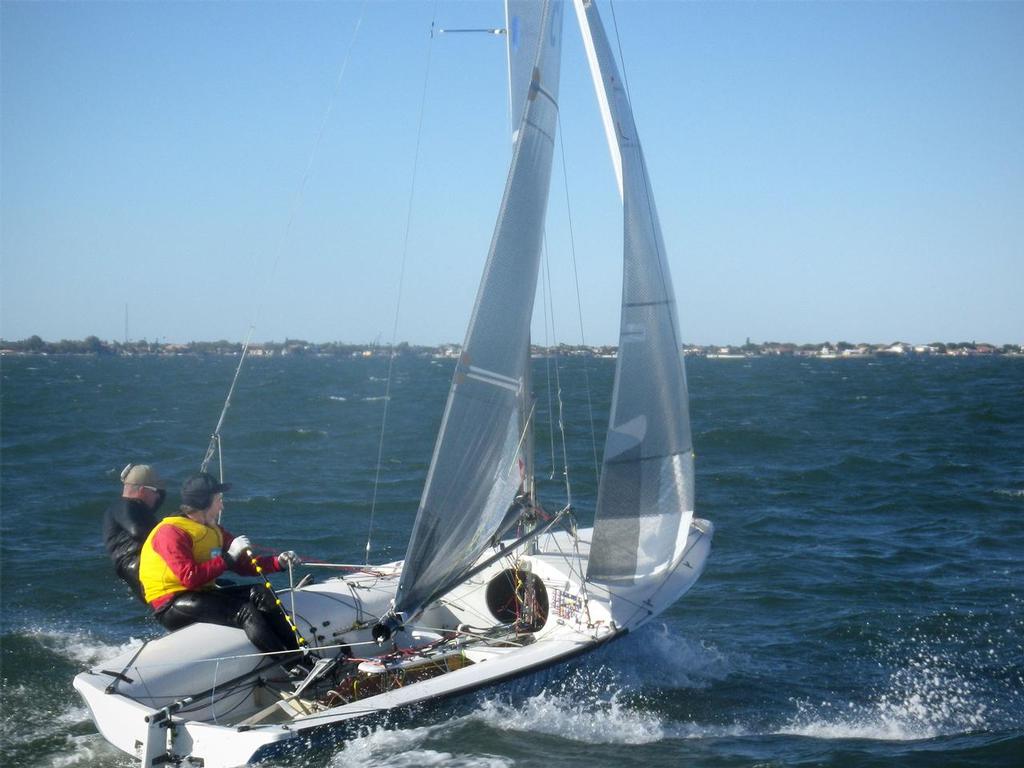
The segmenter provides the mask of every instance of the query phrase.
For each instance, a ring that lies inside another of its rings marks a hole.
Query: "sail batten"
[[[543,3],[510,2],[511,109],[520,109],[508,179],[460,360],[456,369],[412,533],[395,602],[395,612],[409,620],[469,572],[501,526],[516,495],[528,480],[529,457],[523,455],[532,441],[523,437],[528,424],[527,399],[530,330],[554,149],[561,40],[561,0],[549,0]]]

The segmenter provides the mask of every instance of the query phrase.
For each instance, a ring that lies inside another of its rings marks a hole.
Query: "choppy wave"
[[[442,749],[431,749],[426,743],[442,731],[450,731],[460,725],[457,721],[441,725],[395,730],[376,728],[346,743],[345,747],[331,758],[331,768],[414,768],[434,766],[450,766],[454,768],[507,768],[515,764],[511,759],[485,754],[464,754],[456,755]]]
[[[97,734],[75,736],[66,735],[63,743],[55,753],[48,755],[38,764],[47,768],[69,768],[73,766],[86,766],[93,768],[100,766],[107,768],[137,768],[138,762],[109,744]]]
[[[1021,655],[1020,637],[1021,621],[1013,619],[1017,599],[1011,594],[1010,623],[993,624],[979,617],[965,629],[956,614],[942,614],[932,617],[904,637],[898,637],[882,650],[878,666],[891,668],[887,678],[867,700],[796,701],[797,712],[778,733],[828,739],[921,740],[987,731],[1018,729],[1024,724],[1019,709],[1007,708],[1024,688],[1024,678],[1013,660]],[[988,637],[987,642],[979,644],[977,639]]]
[[[897,674],[892,682],[892,688],[869,703],[797,702],[798,712],[778,733],[828,739],[919,740],[983,730],[987,727],[986,704],[979,700],[970,683],[940,671],[907,670]]]
[[[696,435],[694,439],[695,445],[700,445],[702,451],[715,450],[737,450],[745,454],[784,449],[792,443],[790,439],[778,433],[751,426],[741,426],[737,427],[717,427],[706,430]]]
[[[449,703],[416,719],[398,730],[368,732],[336,752],[303,755],[297,766],[536,765],[539,759],[567,768],[628,764],[703,765],[942,766],[954,764],[1018,767],[1024,729],[1024,620],[1021,447],[1020,361],[881,360],[836,369],[760,359],[751,367],[716,365],[688,359],[699,511],[717,525],[712,559],[695,591],[654,624],[534,680]],[[172,479],[193,471],[235,368],[229,360],[4,359],[3,713],[0,764],[9,765],[122,767],[132,764],[102,742],[68,685],[79,668],[134,646],[130,638],[159,632],[115,582],[100,542],[99,521],[122,465],[147,455]],[[362,399],[382,395],[387,361],[297,359],[252,361],[225,426],[225,463],[238,492],[231,497],[231,529],[334,562],[360,557],[372,507],[375,560],[402,557],[449,388],[451,362],[397,359],[389,416],[377,503],[372,502],[382,403]],[[574,504],[587,526],[597,493],[588,424],[608,416],[614,363],[588,360],[593,397],[586,391],[581,360],[560,362]],[[537,467],[549,468],[555,451],[559,477],[540,483],[538,494],[549,506],[562,501],[561,444],[552,445],[545,396],[538,401]],[[79,372],[102,388],[65,387]],[[522,750],[533,739],[544,749],[540,759]],[[539,360],[535,380],[543,394],[544,364]]]
[[[995,494],[1002,496],[1007,496],[1013,498],[1020,499],[1024,498],[1024,489],[996,489]]]
[[[59,630],[36,627],[22,631],[23,636],[35,640],[42,648],[75,662],[83,666],[89,666],[103,660],[140,647],[144,641],[134,637],[120,643],[111,643],[100,640],[89,633],[81,630]]]
[[[0,761],[5,765],[38,765],[60,768],[79,765],[98,766],[130,766],[132,762],[93,731],[88,710],[77,696],[68,690],[69,679],[63,676],[44,685],[10,682],[15,672],[29,672],[33,669],[64,670],[69,676],[77,668],[90,665],[141,645],[142,640],[132,639],[123,643],[109,643],[81,630],[65,630],[47,627],[33,627],[5,634],[4,646],[18,645],[22,670],[12,670],[5,665],[3,685],[3,713],[0,719]]]

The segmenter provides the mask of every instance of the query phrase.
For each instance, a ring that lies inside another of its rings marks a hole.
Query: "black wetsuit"
[[[243,628],[248,639],[261,651],[272,653],[296,650],[298,646],[293,632],[286,621],[280,608],[276,606],[262,586],[235,585],[208,590],[181,592],[154,613],[157,619],[168,630],[173,631],[197,622],[203,622]]]
[[[115,567],[116,572],[128,585],[135,596],[144,603],[146,603],[139,578],[139,555],[143,544],[151,531],[159,521],[156,509],[151,509],[139,499],[120,498],[106,510],[104,517],[104,540],[106,549]]]

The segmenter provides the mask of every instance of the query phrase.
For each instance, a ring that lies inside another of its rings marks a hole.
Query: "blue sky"
[[[411,224],[396,339],[429,344],[462,340],[496,215],[509,157],[503,39],[490,35],[428,35],[432,16],[440,27],[502,26],[500,3],[220,3],[5,2],[0,5],[2,128],[0,167],[0,334],[5,338],[123,338],[127,303],[129,337],[178,341],[243,337],[254,318],[257,340],[388,341],[392,337],[407,218]],[[695,3],[616,2],[618,39],[670,256],[684,340],[699,343],[758,341],[1024,341],[1024,3]],[[561,98],[563,152],[556,153],[547,235],[555,308],[554,335],[536,313],[534,340],[579,342],[581,314],[587,343],[616,342],[621,249],[621,212],[574,16],[567,12]],[[423,89],[427,94],[412,210],[408,208]],[[579,311],[572,279],[567,189],[582,301]],[[360,17],[348,67],[335,86]],[[611,6],[600,4],[614,40]]]

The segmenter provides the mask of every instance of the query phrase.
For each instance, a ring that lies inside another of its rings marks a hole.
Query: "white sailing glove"
[[[247,536],[242,535],[234,538],[227,552],[228,558],[233,561],[242,556],[246,551],[251,549],[252,545]]]
[[[286,551],[279,554],[277,558],[278,565],[281,569],[288,567],[294,567],[302,564],[302,559],[293,551]]]

